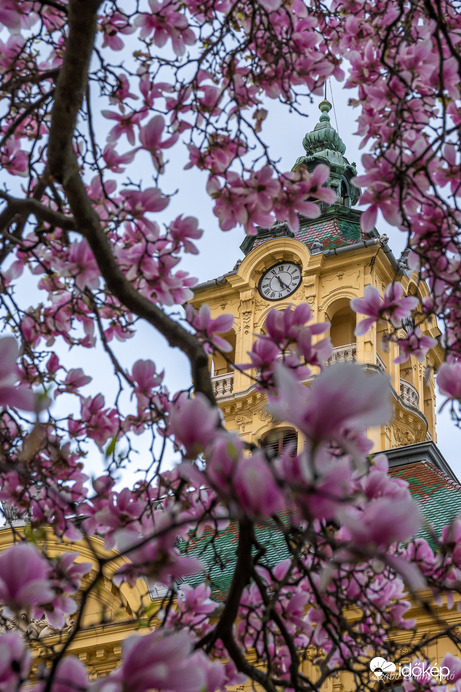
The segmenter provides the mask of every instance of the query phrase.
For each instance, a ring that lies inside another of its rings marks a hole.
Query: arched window
[[[289,445],[291,445],[294,456],[297,452],[298,436],[297,431],[292,428],[282,429],[273,430],[263,437],[262,441],[262,445],[266,450],[270,457],[276,457],[286,450]]]
[[[332,344],[335,348],[352,344],[356,341],[354,333],[356,322],[356,316],[349,306],[345,306],[335,312],[331,318],[330,337]]]
[[[232,364],[235,362],[235,355],[236,337],[235,332],[232,330],[225,334],[219,335],[231,344],[232,350],[223,355],[217,351],[213,356],[210,365],[211,374],[213,377],[233,372]]]

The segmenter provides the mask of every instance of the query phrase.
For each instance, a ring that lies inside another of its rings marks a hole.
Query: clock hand
[[[290,287],[283,281],[281,280],[282,279],[278,276],[276,277],[282,287],[286,289]]]

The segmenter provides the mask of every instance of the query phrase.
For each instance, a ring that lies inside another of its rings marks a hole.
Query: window
[[[224,355],[218,352],[214,353],[210,363],[210,372],[213,377],[229,373],[233,373],[232,365],[235,361],[236,336],[234,331],[232,329],[230,332],[219,335],[231,344],[232,350]]]
[[[356,322],[356,316],[349,306],[345,306],[335,312],[331,320],[330,337],[333,347],[339,347],[355,343],[355,337],[354,333]]]
[[[283,430],[276,430],[272,431],[265,436],[262,441],[262,445],[267,451],[270,457],[274,457],[280,455],[290,444],[293,450],[293,455],[297,454],[298,435],[297,431],[293,429],[285,429]]]

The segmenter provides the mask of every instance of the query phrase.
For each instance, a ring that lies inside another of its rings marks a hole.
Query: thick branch
[[[12,197],[0,191],[0,198],[6,201],[7,205],[0,215],[0,232],[6,229],[13,219],[18,215],[22,217],[26,217],[32,214],[39,220],[46,222],[55,227],[70,230],[76,229],[76,221],[71,217],[49,208],[44,205],[37,200],[31,198],[21,199]]]
[[[203,393],[211,403],[215,402],[208,369],[208,361],[205,351],[196,338],[168,316],[157,306],[139,293],[125,277],[116,262],[109,242],[106,237],[81,178],[72,143],[77,117],[87,85],[88,71],[96,30],[96,16],[100,0],[71,0],[69,4],[69,33],[62,66],[57,83],[48,144],[48,169],[51,176],[62,184],[76,223],[76,229],[86,237],[108,288],[119,301],[133,313],[149,322],[166,338],[170,346],[179,348],[186,354],[190,362],[195,391]]]
[[[226,601],[225,606],[213,634],[212,642],[221,639],[229,654],[239,670],[263,686],[267,692],[276,692],[276,688],[266,675],[248,662],[233,636],[233,629],[238,613],[243,591],[249,582],[251,577],[252,565],[253,524],[248,520],[241,520],[239,524],[239,539],[237,551],[237,562],[234,570],[232,582]]]

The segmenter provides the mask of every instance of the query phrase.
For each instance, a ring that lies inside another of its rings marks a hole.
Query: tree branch
[[[23,217],[32,214],[39,220],[49,223],[53,226],[68,230],[75,230],[76,226],[75,219],[52,209],[44,205],[37,200],[31,198],[21,199],[12,197],[1,191],[0,192],[0,198],[6,201],[7,205],[0,215],[0,232],[7,228],[15,216],[19,215]]]
[[[213,405],[215,401],[208,369],[208,358],[202,346],[194,336],[169,317],[154,303],[140,294],[126,278],[118,266],[109,243],[81,178],[72,143],[77,117],[86,89],[89,65],[96,32],[96,15],[101,0],[70,0],[69,5],[69,34],[55,93],[55,101],[52,112],[48,150],[48,170],[52,177],[62,184],[76,223],[76,229],[86,237],[108,288],[121,303],[133,313],[149,322],[166,338],[170,346],[181,349],[190,361],[195,391],[204,394]]]
[[[271,680],[259,670],[248,662],[234,638],[233,633],[233,627],[237,617],[243,591],[250,580],[252,569],[253,524],[247,519],[239,521],[239,539],[237,551],[237,561],[234,571],[231,585],[222,614],[212,636],[211,645],[220,638],[229,654],[239,670],[263,686],[267,692],[277,692]]]

